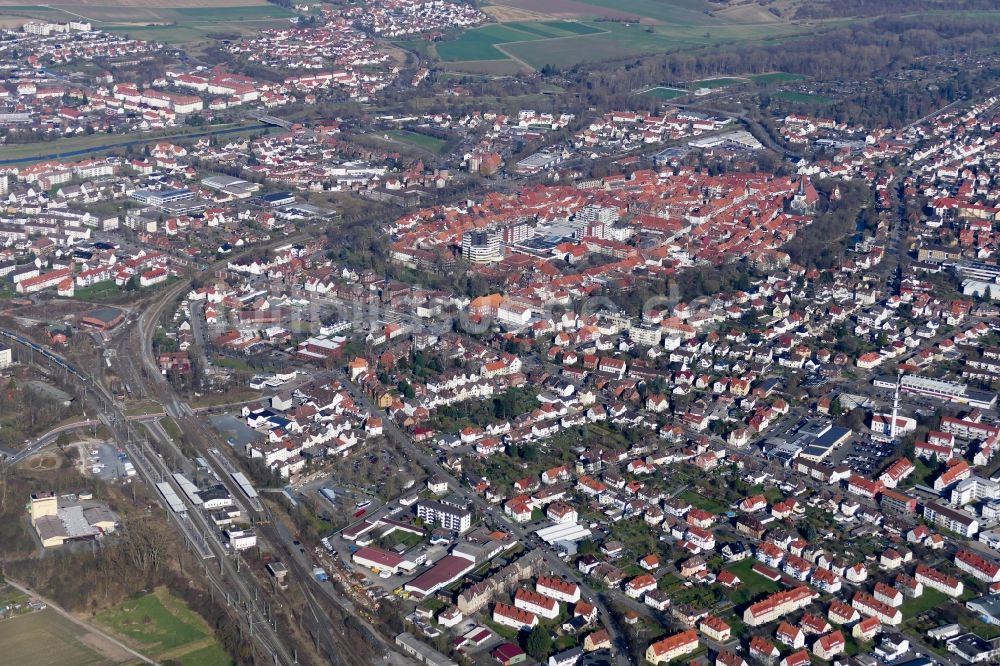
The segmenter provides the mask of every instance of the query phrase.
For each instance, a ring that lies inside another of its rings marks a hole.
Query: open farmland
[[[133,8],[138,10],[161,7],[182,8],[189,7],[204,8],[206,4],[205,0],[173,0],[167,4],[162,0],[53,0],[45,2],[44,6],[40,5],[31,5],[21,0],[0,0],[0,7],[9,8],[43,7],[56,12],[62,7],[71,8],[75,11],[85,8],[103,9],[122,8]],[[257,6],[268,6],[267,0],[211,0],[211,8]]]
[[[232,662],[218,644],[205,622],[179,599],[161,587],[154,592],[126,601],[107,611],[98,614],[97,622],[125,642],[160,661],[172,660],[193,666],[226,666]]]
[[[448,62],[460,62],[486,60],[508,60],[509,54],[496,46],[538,41],[556,41],[560,43],[570,43],[573,38],[583,35],[601,34],[602,29],[581,23],[565,21],[550,21],[546,22],[516,22],[500,24],[493,24],[467,31],[455,40],[438,44],[434,47],[441,60]]]
[[[163,0],[153,0],[148,3],[108,0],[93,4],[84,3],[41,5],[7,4],[0,0],[0,14],[55,21],[88,20],[98,29],[128,34],[133,37],[170,43],[179,43],[203,40],[208,34],[221,32],[244,34],[251,34],[262,28],[287,24],[288,19],[295,16],[295,12],[258,0],[223,0],[207,8],[203,2],[181,1],[167,5]]]
[[[541,39],[539,35],[521,31],[505,25],[489,25],[467,31],[454,41],[446,42],[437,45],[436,50],[441,60],[450,61],[495,60],[506,59],[506,55],[494,47],[494,45],[521,41]]]
[[[31,664],[35,666],[83,666],[126,663],[134,662],[135,658],[121,648],[100,635],[72,622],[50,608],[42,611],[13,618],[0,622],[0,651],[4,656],[4,662],[14,664]]]
[[[511,60],[523,66],[538,69],[550,64],[565,69],[581,64],[634,57],[654,53],[724,47],[783,39],[815,28],[786,21],[760,8],[720,7],[703,0],[532,0],[503,0],[491,7],[510,10],[493,12],[502,22],[466,32],[456,40],[437,45],[435,49],[440,60],[451,63],[488,60]],[[783,82],[778,78],[772,78],[768,83]],[[775,76],[795,76],[777,72]]]

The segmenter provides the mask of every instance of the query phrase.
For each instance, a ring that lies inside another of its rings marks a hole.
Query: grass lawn
[[[934,479],[938,474],[937,468],[932,466],[924,459],[917,456],[914,462],[915,470],[913,474],[908,478],[904,484],[907,487],[917,484],[931,485]]]
[[[764,85],[793,82],[806,78],[802,75],[783,72],[773,72],[771,73],[752,75],[748,77],[756,83]]]
[[[834,103],[836,100],[830,97],[819,95],[789,91],[780,91],[772,94],[770,98],[795,103],[818,104],[826,105]]]
[[[500,636],[506,639],[517,643],[519,633],[516,629],[498,624],[489,619],[484,619],[483,623]]]
[[[958,615],[957,620],[958,624],[965,630],[973,633],[986,640],[992,640],[1000,635],[1000,626],[982,623],[971,611],[963,609]]]
[[[398,530],[385,537],[385,542],[394,546],[402,543],[406,545],[408,549],[414,547],[423,542],[423,537],[419,535]]]
[[[184,655],[177,660],[184,666],[231,666],[234,662],[218,643],[213,643],[212,645],[190,652]]]
[[[764,490],[764,495],[768,502],[772,504],[782,501],[784,496],[781,491],[777,488],[769,487]]]
[[[249,364],[243,359],[225,356],[217,356],[210,359],[211,364],[214,365],[234,370],[247,372],[251,371]]]
[[[447,143],[445,140],[416,132],[404,130],[388,131],[388,136],[395,139],[409,144],[435,154],[442,154]]]
[[[555,639],[553,643],[553,652],[556,653],[573,648],[577,645],[578,641],[577,637],[570,635],[564,635]]]
[[[681,579],[676,575],[672,573],[667,573],[660,577],[657,582],[658,589],[667,591],[677,585],[681,584]]]
[[[119,302],[130,299],[130,295],[126,294],[113,280],[107,280],[87,287],[75,288],[73,297],[78,300],[94,302]]]
[[[926,611],[944,604],[951,600],[948,596],[937,590],[925,586],[923,594],[919,597],[911,599],[907,599],[900,608],[905,620],[913,618]]]
[[[716,514],[723,513],[729,510],[728,506],[722,502],[713,498],[708,497],[693,490],[687,490],[678,497],[683,500],[689,502],[694,507]]]
[[[663,100],[670,100],[689,94],[689,91],[677,88],[658,86],[644,91],[640,94],[646,95]]]
[[[204,621],[180,600],[163,587],[153,592],[124,602],[95,616],[98,623],[138,649],[161,661],[171,659],[193,664],[200,663],[192,654],[206,652],[201,656],[217,660],[208,663],[229,663],[229,661],[217,661],[220,656],[221,649]]]
[[[164,430],[170,437],[176,441],[183,439],[183,434],[176,422],[170,417],[168,416],[161,419],[160,423]]]
[[[781,590],[780,583],[773,582],[762,576],[753,572],[752,567],[758,560],[748,558],[726,568],[742,580],[742,584],[734,590],[725,590],[734,605],[739,606],[767,594]]]

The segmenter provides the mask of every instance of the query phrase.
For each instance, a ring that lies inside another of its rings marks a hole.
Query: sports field
[[[387,133],[392,139],[400,141],[435,154],[441,154],[447,143],[445,140],[424,134],[419,133],[406,130],[388,131]]]
[[[656,98],[662,100],[670,100],[689,94],[689,91],[677,88],[659,86],[642,91],[641,94]]]
[[[42,611],[13,618],[0,622],[0,653],[3,663],[16,664],[30,664],[34,666],[84,666],[129,663],[137,661],[135,657],[100,635],[72,622],[52,609],[48,608]]]
[[[745,83],[745,80],[731,77],[720,77],[718,78],[706,79],[688,83],[689,87],[693,89],[716,89],[728,87],[742,83]]]
[[[136,649],[161,662],[171,660],[192,666],[228,666],[232,662],[218,643],[206,623],[179,599],[163,588],[159,588],[154,592],[124,602],[116,607],[98,614],[95,619],[98,625]]]

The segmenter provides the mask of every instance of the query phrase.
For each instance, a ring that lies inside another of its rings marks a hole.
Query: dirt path
[[[64,610],[49,599],[44,597],[14,581],[7,577],[6,582],[15,588],[26,594],[39,599],[45,603],[56,612],[72,622],[85,629],[90,633],[99,636],[114,645],[128,655],[132,656],[139,659],[144,663],[149,664],[155,664],[154,661],[134,650],[115,638],[91,625],[84,622],[68,612]],[[91,645],[92,648],[96,649],[95,645]]]

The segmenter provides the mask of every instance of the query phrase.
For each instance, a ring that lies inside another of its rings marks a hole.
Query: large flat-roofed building
[[[924,507],[923,512],[924,518],[929,522],[957,533],[966,538],[972,538],[979,531],[980,525],[978,519],[970,513],[942,505],[935,502],[928,502]]]
[[[131,198],[136,201],[145,204],[159,207],[174,202],[190,199],[195,196],[195,192],[186,188],[178,188],[176,189],[154,190],[137,190],[132,193]]]
[[[79,322],[81,326],[91,327],[101,331],[108,331],[120,325],[125,319],[124,312],[116,308],[105,307],[93,309],[80,316]]]
[[[261,195],[255,198],[253,202],[262,206],[275,208],[292,204],[296,201],[294,193],[287,192],[277,192]]]
[[[205,187],[239,199],[249,198],[255,192],[259,190],[261,186],[258,184],[234,177],[222,175],[204,178],[201,182]]]
[[[461,533],[471,528],[472,513],[448,503],[436,501],[423,501],[417,504],[417,516],[426,522],[434,524],[438,524],[447,529]]]
[[[352,561],[357,564],[375,570],[375,569],[388,571],[395,574],[399,571],[404,561],[403,557],[395,553],[376,548],[368,547],[361,548],[352,555]]]
[[[996,394],[989,392],[971,389],[964,383],[938,379],[916,375],[904,375],[900,380],[900,390],[905,393],[923,395],[943,400],[985,409],[989,409],[996,405]]]
[[[457,555],[449,555],[442,558],[429,569],[404,585],[404,590],[410,593],[417,598],[424,598],[460,579],[476,567],[476,561]]]
[[[12,365],[13,361],[12,351],[10,347],[4,345],[0,345],[0,370],[8,368]]]
[[[74,495],[57,496],[51,492],[32,493],[29,505],[30,520],[44,548],[59,546],[68,541],[94,539],[104,534],[115,532],[118,520],[117,516],[102,503],[89,500],[82,500]]]
[[[410,633],[405,632],[396,636],[395,643],[405,652],[421,662],[430,666],[457,666],[456,662],[452,661],[443,654],[432,648],[428,645],[417,639]]]
[[[476,229],[464,232],[462,238],[462,254],[464,259],[470,263],[488,263],[500,261],[503,257],[502,248],[502,232],[497,229]]]
[[[827,458],[832,451],[838,447],[849,441],[853,433],[851,429],[839,426],[835,426],[831,425],[820,434],[810,443],[805,448],[800,454],[800,457],[813,462],[820,462]]]

